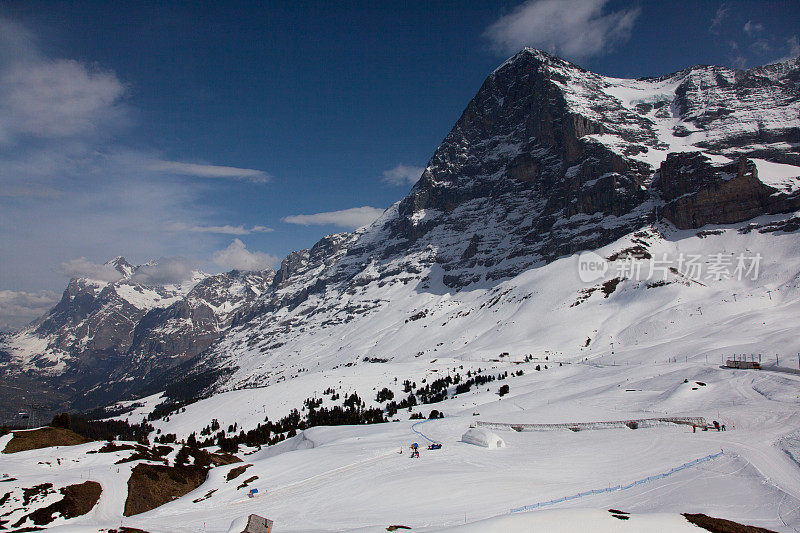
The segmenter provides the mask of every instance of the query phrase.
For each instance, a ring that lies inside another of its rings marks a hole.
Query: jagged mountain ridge
[[[198,357],[189,356],[174,378],[188,373],[196,385],[186,390],[220,390],[273,383],[303,372],[308,361],[327,369],[402,350],[390,348],[392,335],[378,331],[373,345],[348,341],[350,331],[369,329],[371,316],[401,308],[426,313],[426,302],[462,291],[483,291],[486,301],[494,300],[496,284],[565,255],[601,247],[665,217],[679,228],[743,221],[762,214],[788,212],[798,208],[800,113],[798,60],[743,71],[718,67],[697,66],[664,77],[624,80],[599,75],[537,50],[525,49],[501,65],[488,78],[430,160],[423,175],[409,194],[368,227],[323,238],[312,248],[288,255],[266,289],[236,313],[229,330],[220,333]],[[146,368],[169,351],[143,327],[130,335],[137,365]],[[317,359],[302,356],[324,331],[341,336],[338,348]],[[187,316],[187,310],[163,306],[141,315],[139,323]],[[398,312],[396,329],[417,315]],[[134,366],[124,379],[145,376]],[[398,298],[410,299],[398,308]],[[211,338],[198,337],[199,346]]]
[[[270,288],[274,271],[250,272],[233,271],[212,276],[195,270],[182,282],[162,284],[150,282],[145,274],[157,265],[156,261],[135,267],[120,256],[104,264],[119,273],[119,280],[105,281],[83,277],[71,279],[60,300],[52,310],[19,333],[6,338],[2,347],[7,356],[0,364],[11,374],[25,374],[42,376],[75,390],[80,396],[95,390],[102,397],[109,390],[138,390],[138,384],[196,356],[234,323],[235,316]]]

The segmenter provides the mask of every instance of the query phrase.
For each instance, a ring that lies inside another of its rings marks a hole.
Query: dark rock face
[[[708,157],[698,152],[670,153],[660,168],[660,179],[657,186],[662,192],[665,203],[662,209],[664,216],[680,229],[698,228],[707,224],[726,224],[740,222],[762,215],[789,212],[800,208],[800,195],[784,193],[759,181],[756,165],[749,159],[742,157],[737,161],[723,165],[713,165]]]
[[[562,60],[536,51],[524,51],[490,75],[431,159],[419,182],[399,205],[392,233],[413,243],[432,231],[455,238],[465,226],[484,239],[459,246],[455,253],[438,255],[436,262],[449,273],[446,283],[455,288],[483,278],[475,270],[493,266],[488,278],[496,279],[512,276],[540,261],[596,246],[601,241],[614,239],[647,221],[651,210],[641,207],[650,198],[643,185],[653,172],[647,165],[618,154],[599,143],[585,142],[584,137],[605,132],[602,122],[574,112],[562,87],[573,75],[585,76],[589,83],[598,83],[591,74]],[[620,104],[607,96],[596,100],[597,109],[640,123],[641,117],[623,110]],[[633,214],[626,222],[601,226],[586,221]],[[628,135],[633,140],[654,143],[654,137],[646,130],[640,135]],[[420,220],[420,213],[429,211],[446,216]],[[514,266],[495,267],[504,260],[513,260]],[[430,238],[441,242],[442,235]]]

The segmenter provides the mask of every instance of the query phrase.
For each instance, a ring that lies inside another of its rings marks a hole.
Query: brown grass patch
[[[239,490],[246,487],[251,483],[260,478],[257,476],[252,476],[246,480],[236,488]]]
[[[253,464],[245,464],[247,465],[238,466],[230,470],[226,475],[226,481],[230,481],[236,478],[247,470]]]
[[[212,458],[212,462],[215,466],[219,466],[231,464],[238,463],[242,462],[242,459],[232,454],[222,452],[224,453],[211,453]]]
[[[36,510],[23,517],[12,527],[18,527],[29,519],[36,525],[47,525],[60,515],[67,519],[78,517],[86,514],[95,506],[99,499],[102,489],[99,483],[91,481],[87,481],[83,483],[71,485],[61,488],[60,491],[64,496],[61,500],[50,505]]]
[[[615,291],[617,286],[622,280],[621,278],[614,278],[607,281],[602,284],[602,291],[605,296],[603,297],[607,298]]]
[[[702,528],[715,533],[775,533],[774,531],[754,526],[744,525],[729,520],[710,517],[704,514],[697,514],[683,513],[683,516],[690,522]]]
[[[55,446],[72,446],[91,442],[78,434],[68,429],[48,427],[27,431],[13,431],[13,437],[8,443],[2,453],[12,453]]]
[[[186,447],[187,453],[194,458],[194,464],[205,467],[208,466],[214,466],[214,467],[242,462],[242,460],[236,456],[228,453],[213,453],[200,449]]]
[[[207,468],[191,465],[180,465],[172,467],[161,465],[139,464],[132,471],[128,484],[128,497],[125,504],[124,516],[131,516],[151,510],[180,497],[190,492],[201,485],[206,479]]]
[[[30,488],[23,488],[23,506],[28,506],[34,499],[45,496],[49,494],[55,492],[52,490],[53,484],[51,483],[44,483]]]

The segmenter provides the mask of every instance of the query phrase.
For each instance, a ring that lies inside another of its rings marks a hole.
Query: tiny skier
[[[419,448],[418,443],[413,443],[411,446],[412,453],[411,454],[411,458],[418,458],[420,457],[419,452]]]

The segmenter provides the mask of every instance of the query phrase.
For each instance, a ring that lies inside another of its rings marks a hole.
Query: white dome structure
[[[462,437],[462,442],[471,444],[491,449],[502,448],[506,446],[502,438],[490,431],[482,428],[470,428]]]

